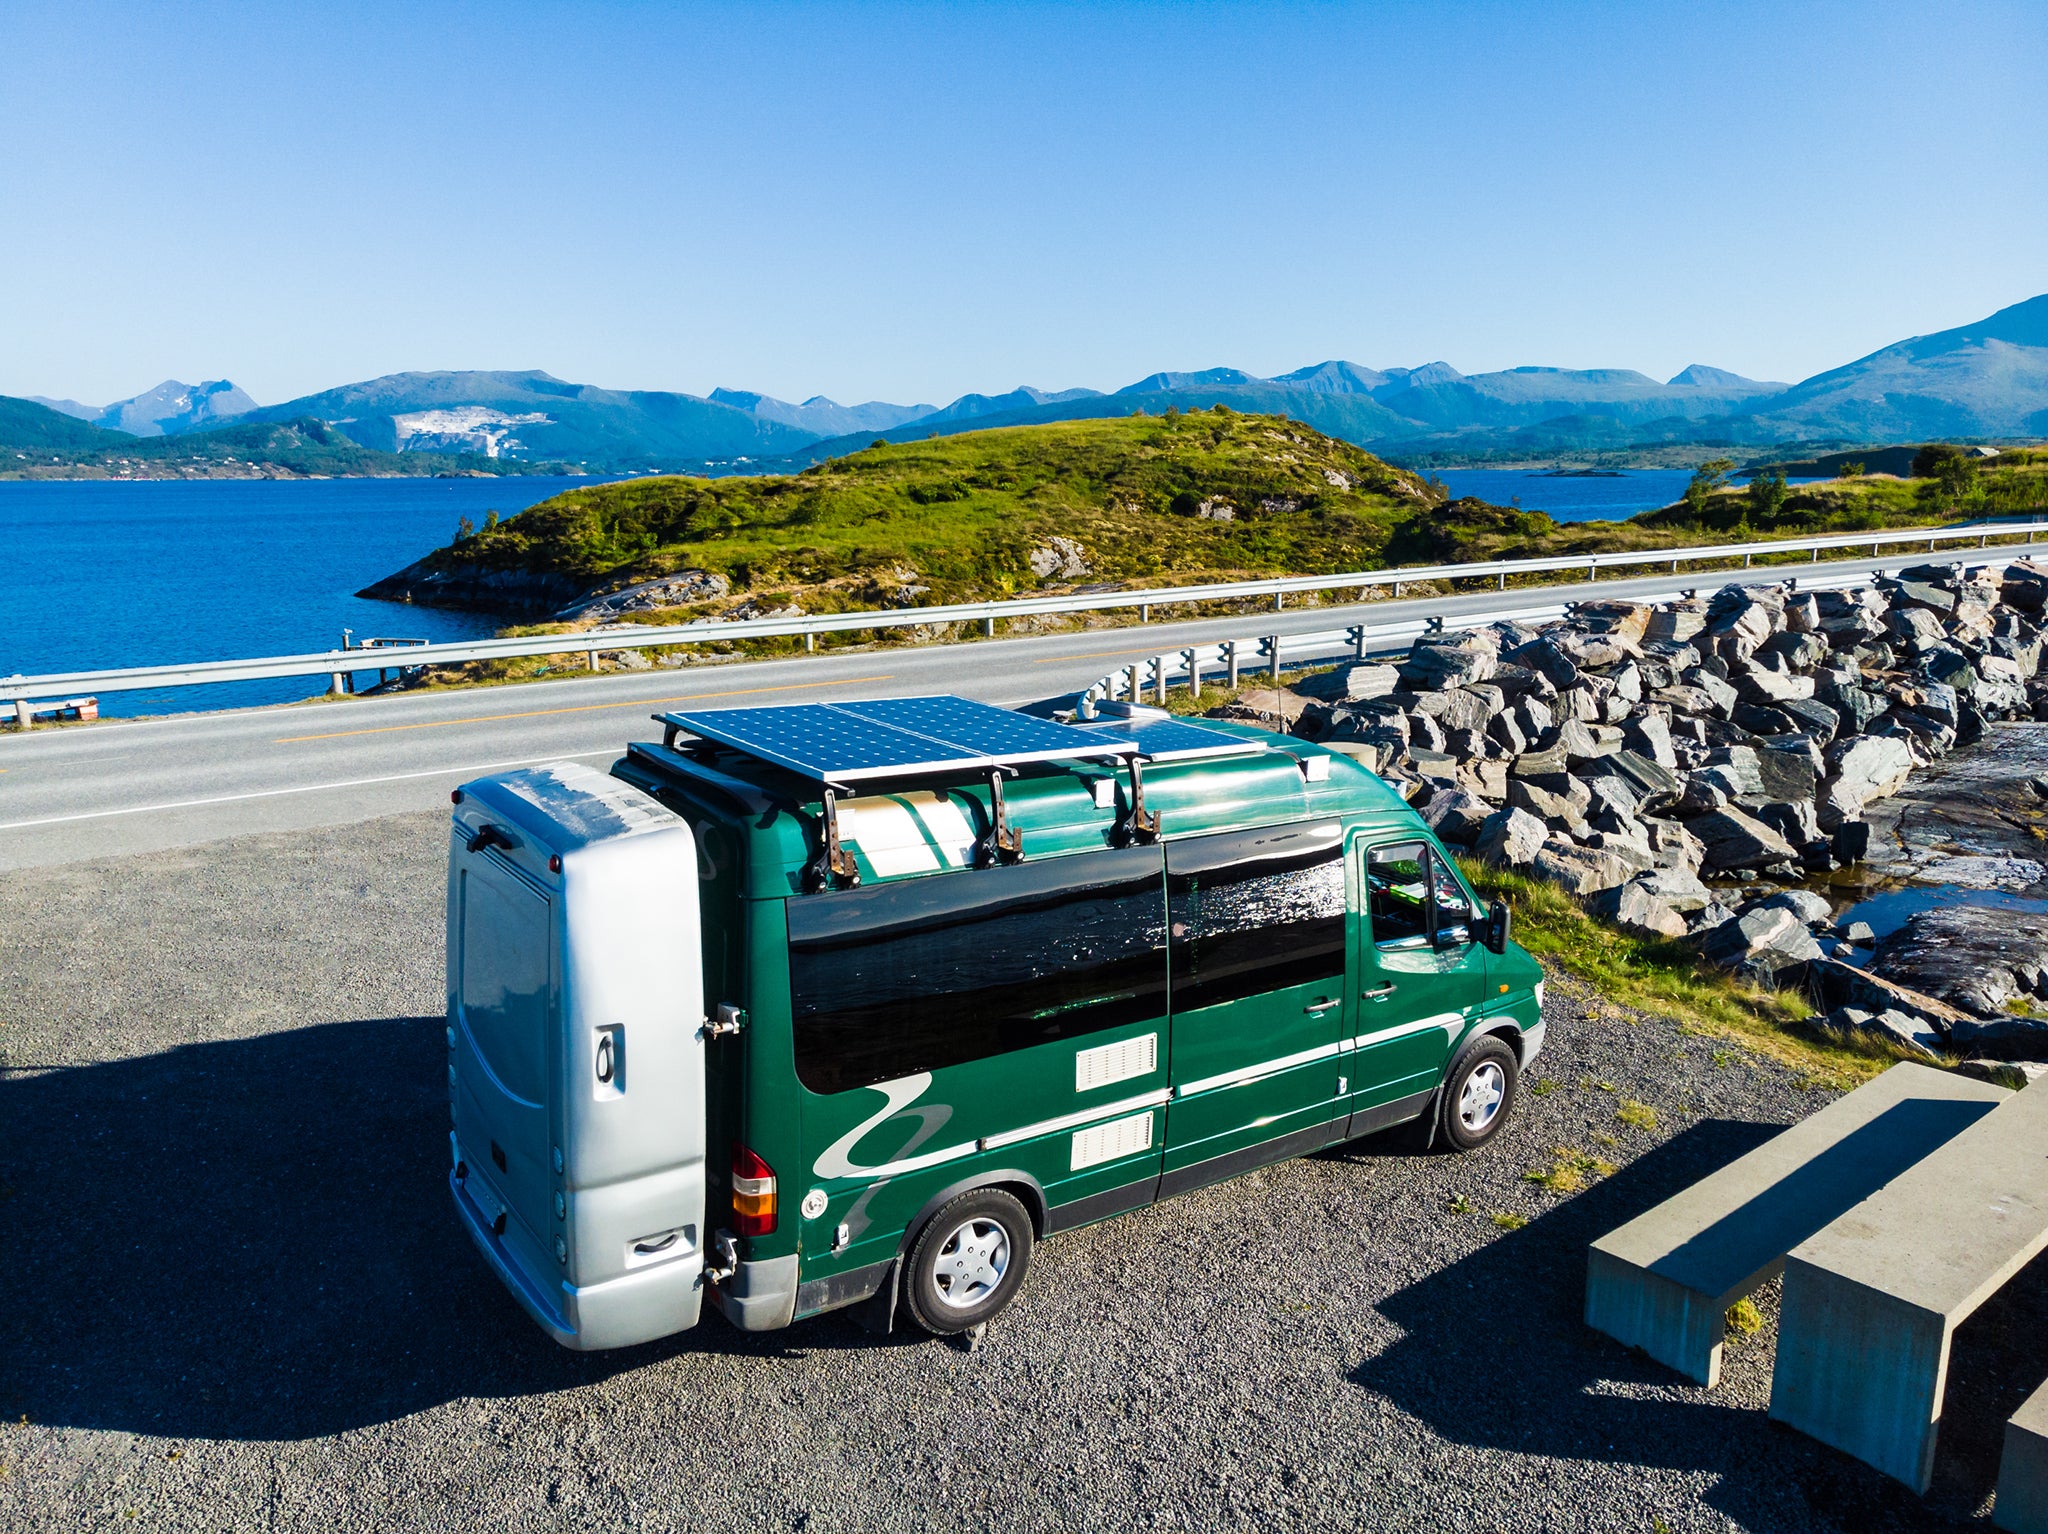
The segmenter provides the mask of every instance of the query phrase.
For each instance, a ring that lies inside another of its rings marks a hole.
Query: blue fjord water
[[[501,621],[477,615],[359,599],[354,592],[449,541],[463,515],[479,523],[493,509],[505,516],[589,479],[509,477],[488,479],[347,479],[300,481],[0,481],[0,676],[319,651],[339,645],[345,627],[359,640],[374,636],[451,640],[492,633]],[[325,691],[322,678],[292,679],[100,695],[103,714],[143,714],[291,701]]]
[[[494,508],[504,517],[588,479],[509,477],[498,479],[348,479],[305,481],[0,481],[0,676],[328,650],[347,628],[356,635],[452,640],[491,633],[499,622],[487,616],[367,601],[352,593],[448,541],[464,514],[479,522]],[[1684,470],[1631,471],[1615,478],[1560,476],[1514,470],[1447,470],[1439,475],[1453,492],[1545,511],[1562,521],[1625,516],[1675,501],[1690,475]],[[321,678],[100,695],[106,714],[156,713],[291,701],[325,690]]]

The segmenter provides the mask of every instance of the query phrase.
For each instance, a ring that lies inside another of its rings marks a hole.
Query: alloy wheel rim
[[[979,1215],[961,1224],[942,1241],[934,1265],[934,1285],[940,1302],[956,1310],[970,1309],[986,1300],[1000,1285],[1011,1260],[1009,1235],[999,1222]]]
[[[1473,1070],[1466,1080],[1460,1095],[1458,1110],[1461,1123],[1470,1133],[1482,1131],[1491,1124],[1498,1114],[1505,1095],[1505,1076],[1497,1062],[1486,1061]]]

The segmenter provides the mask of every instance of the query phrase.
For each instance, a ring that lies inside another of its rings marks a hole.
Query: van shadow
[[[742,1335],[714,1314],[684,1336],[608,1354],[575,1354],[557,1347],[520,1311],[471,1247],[448,1200],[443,1020],[418,1017],[336,1023],[175,1049],[149,1057],[0,1077],[0,1225],[8,1236],[0,1277],[0,1310],[12,1335],[0,1344],[0,1414],[44,1423],[191,1438],[305,1438],[381,1422],[464,1396],[513,1396],[573,1387],[687,1352],[783,1355],[793,1347],[858,1346],[864,1337],[847,1324],[814,1324],[767,1336]]]
[[[1534,1221],[1392,1295],[1377,1308],[1405,1333],[1395,1345],[1357,1365],[1351,1378],[1456,1443],[1557,1459],[1715,1474],[1703,1500],[1744,1527],[1793,1526],[1864,1530],[1950,1528],[1960,1501],[1964,1518],[1973,1499],[1961,1485],[1932,1506],[1874,1470],[1727,1400],[1727,1385],[1712,1394],[1587,1327],[1582,1319],[1589,1243],[1753,1148],[1775,1132],[1771,1126],[1704,1120]],[[1977,1501],[1991,1489],[1979,1467],[1966,1473]]]

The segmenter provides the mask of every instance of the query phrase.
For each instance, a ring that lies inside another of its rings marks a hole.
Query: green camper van
[[[879,1331],[909,1322],[942,1335],[976,1327],[1013,1299],[1037,1241],[1249,1170],[1410,1121],[1434,1144],[1470,1150],[1500,1133],[1544,1036],[1542,971],[1509,937],[1506,907],[1482,910],[1441,845],[1389,786],[1347,756],[1288,736],[1145,710],[1065,723],[946,696],[662,714],[663,742],[632,745],[607,773],[568,763],[484,777],[456,791],[447,889],[451,1190],[463,1223],[502,1281],[555,1340],[576,1350],[626,1346],[693,1327],[706,1299],[739,1328],[764,1331],[846,1306]]]

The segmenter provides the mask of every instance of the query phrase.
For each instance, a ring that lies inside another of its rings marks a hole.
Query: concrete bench
[[[2048,1384],[2044,1384],[2027,1399],[2007,1423],[1992,1518],[1993,1524],[2014,1534],[2048,1534]]]
[[[1710,1387],[1719,1381],[1726,1309],[1776,1276],[1790,1250],[1986,1115],[2011,1094],[2005,1088],[1904,1062],[1592,1244],[1590,1249],[1585,1317],[1588,1325]]]
[[[2048,1244],[2048,1090],[2030,1089],[2014,1093],[1980,1121],[1789,1253],[1769,1415],[1864,1461],[1924,1494],[1930,1481],[1953,1330]]]

